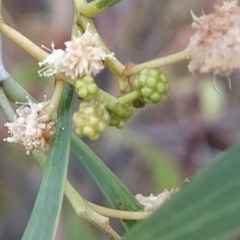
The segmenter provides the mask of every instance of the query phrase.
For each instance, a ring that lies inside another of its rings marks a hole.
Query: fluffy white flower
[[[211,14],[197,17],[192,13],[193,21],[192,27],[198,31],[191,37],[188,47],[190,58],[190,62],[188,66],[190,72],[197,70],[203,73],[207,73],[211,72],[215,75],[229,76],[234,71],[240,70],[240,66],[239,62],[240,56],[240,8],[235,1],[225,2],[222,7],[216,6],[215,11]]]
[[[153,211],[160,206],[166,201],[170,199],[172,195],[179,191],[179,189],[173,189],[169,191],[165,189],[164,191],[156,196],[155,196],[152,194],[148,197],[143,196],[142,194],[138,194],[135,196],[138,201],[144,206],[144,211]]]
[[[74,36],[73,40],[65,42],[66,48],[65,50],[55,50],[53,43],[51,53],[45,60],[39,63],[40,67],[44,64],[48,64],[48,66],[39,71],[39,74],[45,76],[50,76],[56,74],[57,72],[61,72],[70,77],[74,79],[78,77],[82,77],[85,75],[95,75],[101,71],[104,67],[104,60],[107,58],[111,58],[115,55],[113,53],[109,54],[106,54],[100,45],[99,39],[97,34],[93,34],[87,30],[80,36]]]
[[[106,57],[112,58],[114,54],[106,54],[101,47],[99,41],[97,34],[93,34],[87,30],[86,30],[84,34],[81,36],[74,37],[72,41],[65,42],[66,47],[64,56],[62,61],[63,67],[61,70],[63,72],[68,76],[69,76],[74,80],[77,76],[82,77],[85,75],[95,75],[101,71],[104,67],[104,61]]]
[[[53,119],[49,119],[49,117],[43,110],[45,106],[49,103],[49,101],[45,101],[41,103],[32,103],[28,97],[28,102],[16,110],[17,115],[15,115],[13,122],[8,122],[3,125],[8,127],[8,132],[12,135],[3,140],[5,141],[18,143],[23,145],[26,150],[26,154],[28,154],[35,149],[39,149],[46,153],[48,152],[49,148],[50,140],[55,133],[56,117],[55,113],[52,118]]]
[[[49,49],[44,46],[41,46],[51,52],[47,57],[46,59],[45,59],[41,62],[39,62],[39,66],[48,65],[42,69],[37,73],[41,76],[49,77],[59,72],[62,68],[62,59],[64,55],[65,52],[61,49],[57,49],[56,51],[53,41],[51,44],[51,48],[53,49]]]

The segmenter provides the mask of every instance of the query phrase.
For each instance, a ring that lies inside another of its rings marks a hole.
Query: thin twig
[[[50,117],[55,113],[58,107],[60,100],[61,99],[65,84],[65,82],[60,80],[56,80],[56,83],[53,94],[51,98],[50,103],[46,106],[45,111],[49,116]]]
[[[116,240],[114,239],[118,239],[122,238],[109,226],[109,220],[108,218],[101,215],[95,211],[90,207],[88,205],[81,196],[72,186],[68,181],[66,181],[65,190],[66,197],[67,197],[75,211],[77,215],[85,219],[90,222],[102,231],[111,239]]]
[[[47,57],[48,53],[47,53],[42,49],[35,44],[26,37],[19,32],[14,29],[2,21],[0,21],[0,33],[1,31],[4,35],[12,40],[21,47],[27,52],[34,57],[39,61],[41,61]]]
[[[92,203],[85,199],[85,200],[87,203],[93,210],[102,215],[110,218],[114,218],[126,220],[142,220],[148,217],[152,212],[136,212],[119,210],[108,208]]]
[[[134,65],[133,67],[128,69],[128,68],[125,69],[122,74],[126,77],[129,77],[138,73],[142,70],[146,68],[159,68],[159,67],[171,64],[188,59],[188,50],[186,50],[173,54],[149,61],[142,63]]]

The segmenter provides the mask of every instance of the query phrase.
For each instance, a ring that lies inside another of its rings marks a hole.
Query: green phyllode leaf
[[[106,9],[121,1],[122,0],[98,0],[96,4],[97,8],[102,9],[102,8]]]
[[[125,235],[121,240],[131,240],[135,239],[142,240],[209,240],[226,239],[240,233],[240,143],[230,148],[222,154],[206,169],[199,174],[189,183],[184,186],[172,199],[167,202],[147,219],[143,221]]]
[[[117,177],[103,162],[85,143],[74,134],[72,134],[71,143],[71,149],[78,159],[83,165],[92,177],[102,192],[105,196],[111,206],[115,209],[133,211],[137,211],[142,210],[142,207],[133,195],[128,189]],[[136,221],[125,221],[123,226],[127,229],[131,228]]]
[[[72,101],[73,91],[71,86],[67,85],[65,88],[58,112],[58,120],[56,134],[52,141],[50,153],[48,159],[43,176],[41,184],[31,216],[23,236],[22,240],[53,240],[55,237],[56,231],[61,209],[67,171],[70,147],[70,143],[72,108]]]
[[[121,1],[122,0],[97,0],[81,5],[80,10],[81,12],[85,17],[92,18],[96,16],[110,7],[117,3]]]

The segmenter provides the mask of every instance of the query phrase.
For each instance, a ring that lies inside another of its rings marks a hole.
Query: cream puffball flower
[[[56,121],[56,114],[54,114],[50,120],[49,117],[43,110],[47,105],[50,101],[46,101],[39,103],[32,103],[28,97],[28,102],[16,110],[16,114],[13,122],[8,122],[3,125],[8,128],[8,132],[12,135],[2,140],[9,142],[13,142],[18,143],[24,146],[26,150],[26,154],[29,155],[31,151],[35,149],[39,149],[46,153],[48,152],[50,143],[52,137],[55,133]]]
[[[64,51],[62,49],[58,49],[56,50],[53,41],[51,44],[51,48],[53,49],[48,49],[47,47],[43,46],[42,47],[47,50],[51,52],[47,57],[47,58],[42,61],[43,62],[39,62],[39,66],[48,65],[37,72],[41,76],[48,77],[53,75],[59,72],[62,68],[62,59],[64,55]]]
[[[48,66],[39,71],[39,74],[45,76],[50,76],[60,72],[74,79],[78,77],[82,77],[85,75],[92,75],[94,76],[100,72],[104,67],[104,60],[107,58],[113,58],[114,53],[106,54],[100,45],[98,34],[93,34],[87,30],[81,35],[73,37],[73,40],[65,42],[66,48],[65,50],[55,50],[52,43],[52,50],[49,49],[51,52],[47,58],[43,61],[38,64],[41,66],[47,64]]]
[[[62,60],[63,67],[61,72],[64,72],[66,76],[70,76],[73,80],[77,77],[82,77],[85,75],[92,75],[94,76],[100,72],[104,67],[104,60],[107,58],[112,58],[114,54],[106,54],[101,47],[99,41],[97,34],[93,34],[87,30],[86,30],[83,35],[73,37],[73,40],[65,43],[66,46],[65,53]]]
[[[224,2],[223,7],[216,6],[215,11],[211,14],[197,17],[192,13],[193,21],[192,27],[198,31],[191,37],[188,47],[190,62],[188,66],[190,72],[197,70],[202,73],[212,73],[215,75],[228,76],[235,71],[240,70],[240,65],[239,61],[240,57],[240,8],[235,0],[228,2]]]
[[[139,202],[141,204],[144,206],[144,211],[153,211],[157,209],[160,206],[166,201],[170,199],[172,195],[173,195],[180,190],[177,188],[178,189],[173,189],[169,191],[165,189],[164,191],[156,196],[155,196],[152,194],[148,197],[143,196],[142,194],[138,194],[135,196],[136,198]]]

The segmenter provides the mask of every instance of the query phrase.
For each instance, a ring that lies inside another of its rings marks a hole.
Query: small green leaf
[[[106,9],[121,1],[122,0],[98,0],[96,4],[97,8],[102,9],[102,8]]]
[[[130,240],[134,239],[143,240],[191,240],[195,239],[200,240],[211,240],[226,239],[240,232],[240,147],[239,143],[225,152],[204,171],[201,173],[189,183],[184,186],[172,199],[167,202],[147,219],[140,223],[131,231],[126,234],[123,240]]]
[[[58,112],[58,121],[56,134],[52,141],[51,148],[41,184],[31,216],[23,236],[22,240],[52,240],[54,239],[62,205],[63,195],[67,171],[70,146],[70,141],[72,109],[72,99],[73,93],[71,85],[67,85],[65,88]]]
[[[138,211],[142,209],[142,207],[133,195],[128,189],[117,177],[103,162],[85,143],[74,134],[72,134],[71,143],[71,149],[92,177],[102,192],[105,196],[109,203],[113,208],[121,210]],[[136,221],[125,221],[125,225],[126,229],[130,228]]]
[[[89,18],[92,18],[97,15],[104,11],[115,4],[121,1],[122,0],[97,0],[84,4],[82,4],[79,10],[80,10],[82,15]]]

